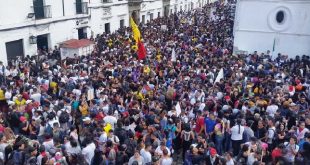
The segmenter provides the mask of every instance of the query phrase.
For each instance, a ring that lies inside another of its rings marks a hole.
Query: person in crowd
[[[270,51],[262,52],[241,52],[233,53],[233,36],[235,1],[228,0],[227,3],[216,2],[188,11],[182,11],[156,18],[145,23],[136,22],[141,34],[141,41],[145,48],[145,57],[141,57],[141,43],[137,44],[131,27],[124,27],[110,33],[105,32],[91,37],[95,48],[87,54],[79,56],[75,54],[62,60],[59,46],[53,50],[43,49],[38,51],[39,56],[28,56],[8,61],[7,65],[0,61],[0,159],[6,164],[20,165],[25,164],[72,164],[77,165],[126,164],[150,164],[169,165],[174,163],[191,165],[220,164],[232,165],[237,164],[309,164],[310,92],[310,58],[307,54],[299,56],[282,54],[272,57]],[[133,12],[134,21],[138,20]]]

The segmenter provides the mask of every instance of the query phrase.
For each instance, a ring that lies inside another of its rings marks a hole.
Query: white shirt
[[[113,143],[119,143],[119,139],[116,135],[112,135],[112,137],[107,139],[111,140]]]
[[[310,131],[306,128],[305,128],[301,131],[300,132],[298,128],[297,131],[297,139],[299,140],[303,139],[306,132],[308,132]]]
[[[234,165],[234,163],[233,159],[231,159],[225,163],[227,164],[225,165]]]
[[[160,162],[160,165],[171,165],[173,163],[173,159],[169,157],[167,158],[162,158]]]
[[[99,142],[104,143],[107,141],[107,136],[106,132],[104,132],[100,135],[99,140]]]
[[[91,143],[86,146],[86,147],[82,149],[82,154],[84,157],[87,163],[87,164],[91,164],[91,162],[93,158],[95,153],[94,152],[96,148],[96,145],[93,143]]]
[[[141,149],[140,153],[143,158],[144,158],[144,162],[147,163],[151,163],[152,161],[152,156],[150,152],[145,150],[146,149]]]
[[[298,152],[299,150],[299,146],[295,144],[294,145],[296,146],[293,146],[287,142],[285,142],[284,145],[287,151],[287,154],[285,156],[288,160],[290,162],[294,162],[295,156],[292,151],[293,148],[294,152]]]
[[[155,153],[157,153],[159,155],[163,155],[163,151],[161,150],[161,146],[158,146],[155,151]],[[166,147],[167,152],[168,150],[168,154],[170,157],[171,153],[168,147]]]
[[[274,117],[274,115],[278,109],[278,106],[276,105],[269,105],[268,107],[267,105],[266,112],[267,112],[269,116]]]
[[[112,127],[112,129],[114,129],[114,125],[118,122],[117,121],[116,117],[109,115],[107,117],[106,115],[103,119],[105,123],[110,123]]]
[[[51,140],[43,142],[43,144],[45,148],[45,150],[49,152],[50,149],[54,147],[54,143],[52,138]]]
[[[72,154],[80,154],[81,153],[81,149],[80,146],[74,147],[71,146],[70,142],[69,142],[65,144],[65,146],[67,153]]]
[[[41,94],[39,93],[35,93],[33,94],[32,94],[30,98],[34,100],[35,102],[39,102],[40,104]]]
[[[12,97],[12,92],[11,91],[7,91],[6,90],[5,95],[6,100],[10,100]]]
[[[232,127],[231,130],[231,139],[234,140],[242,140],[243,136],[244,128],[245,127],[240,125],[240,132],[239,129],[239,125],[236,125]]]
[[[274,127],[272,127],[268,129],[268,136],[267,143],[270,144],[271,144],[273,139],[275,135],[275,132],[276,128]]]

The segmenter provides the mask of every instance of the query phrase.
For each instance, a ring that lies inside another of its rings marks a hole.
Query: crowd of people
[[[273,58],[271,52],[232,55],[233,37],[234,5],[230,3],[226,4],[215,3],[187,12],[182,12],[153,20],[144,25],[138,25],[148,54],[145,60],[137,60],[137,46],[132,37],[130,28],[123,28],[111,34],[102,34],[94,37],[95,49],[91,54],[71,59],[60,60],[60,52],[58,47],[39,58],[29,57],[12,61],[6,66],[0,63],[0,81],[1,85],[0,96],[0,164],[17,165],[119,165],[123,164],[134,165],[170,165],[174,164],[197,165],[252,165],[275,164],[279,165],[310,164],[310,119],[309,108],[310,94],[309,90],[310,84],[310,57],[305,55],[290,59],[285,55],[279,54]]]

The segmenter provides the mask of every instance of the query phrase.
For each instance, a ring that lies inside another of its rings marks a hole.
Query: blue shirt
[[[211,120],[211,119],[207,117],[205,120],[205,124],[206,132],[209,133],[213,132],[214,130],[215,124],[216,126],[216,121],[215,120]]]

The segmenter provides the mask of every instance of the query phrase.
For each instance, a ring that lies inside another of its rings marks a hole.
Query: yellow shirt
[[[18,99],[15,100],[15,105],[17,106],[21,106],[26,104],[26,100],[24,99],[21,100],[21,101]]]
[[[6,100],[5,97],[4,91],[0,89],[0,100]]]
[[[88,115],[88,106],[86,105],[82,105],[80,109],[81,114],[84,116]]]
[[[148,75],[150,73],[150,69],[147,65],[145,68],[144,66],[144,73]]]
[[[144,94],[143,96],[142,92],[135,92],[135,94],[137,98],[137,99],[142,100],[144,100]]]
[[[110,129],[111,131],[112,127],[110,123],[107,123],[105,127],[103,129],[106,133],[108,136]]]

